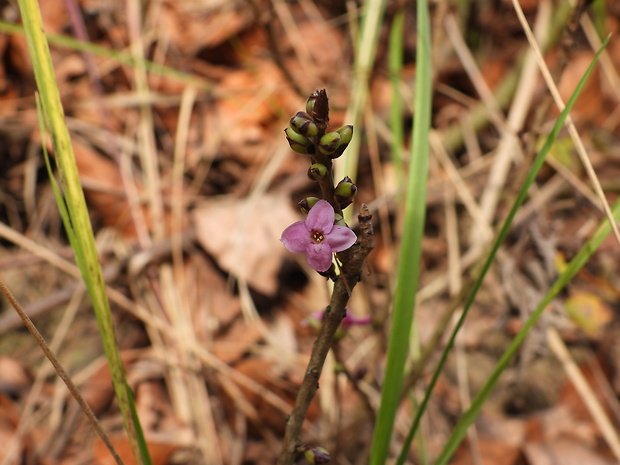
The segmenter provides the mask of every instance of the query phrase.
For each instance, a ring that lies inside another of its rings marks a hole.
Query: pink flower
[[[306,254],[308,263],[315,270],[321,272],[327,271],[332,266],[332,254],[350,248],[357,240],[355,233],[347,227],[334,224],[335,216],[333,207],[326,200],[319,200],[310,210],[305,221],[296,222],[285,229],[280,240],[290,252]]]

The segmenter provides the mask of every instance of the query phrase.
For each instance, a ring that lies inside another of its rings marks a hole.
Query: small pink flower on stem
[[[357,237],[353,231],[347,227],[334,224],[335,214],[333,207],[326,200],[319,200],[310,210],[305,221],[296,222],[285,229],[280,240],[290,252],[306,254],[308,263],[315,270],[321,272],[327,271],[332,266],[332,253],[343,251],[351,247],[356,242]]]

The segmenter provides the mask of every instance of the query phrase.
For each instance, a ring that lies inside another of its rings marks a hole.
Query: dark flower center
[[[324,235],[319,231],[313,231],[311,235],[311,239],[317,243],[321,243],[324,239]]]

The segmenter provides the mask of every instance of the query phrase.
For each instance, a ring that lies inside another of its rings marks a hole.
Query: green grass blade
[[[136,437],[140,455],[143,465],[152,465],[149,450],[139,418],[137,411],[133,394],[127,382],[125,385],[128,398],[130,399],[129,405],[131,412],[133,422],[135,429]]]
[[[413,423],[409,433],[404,443],[398,463],[403,463],[403,459],[406,455],[434,387],[440,375],[458,333],[464,322],[469,310],[501,244],[507,235],[515,215],[527,196],[528,191],[543,164],[546,157],[564,124],[565,120],[582,90],[609,38],[608,38],[596,55],[568,102],[565,108],[556,121],[552,130],[534,161],[509,213],[500,230],[489,254],[480,272],[465,303],[463,311],[457,323],[443,352]],[[483,388],[472,402],[471,407],[461,420],[453,432],[447,444],[435,465],[447,462],[464,436],[468,427],[476,416],[507,363],[518,347],[518,343],[509,355],[505,354],[506,362],[503,356],[497,366],[501,368],[494,372]]]
[[[132,400],[128,393],[128,388],[123,365],[115,338],[112,319],[89,217],[73,153],[70,137],[64,119],[64,114],[55,77],[48,45],[43,29],[40,11],[36,0],[19,0],[19,6],[23,21],[29,52],[32,62],[46,127],[51,136],[60,177],[60,187],[52,182],[59,197],[59,207],[83,278],[92,302],[110,369],[117,398],[136,460],[140,464],[130,404]]]
[[[403,108],[401,90],[401,74],[403,66],[403,42],[405,9],[399,9],[394,16],[390,31],[389,48],[389,73],[391,85],[391,91],[390,114],[389,118],[391,133],[391,149],[392,161],[394,165],[398,188],[399,193],[403,187],[404,170],[403,163],[404,130],[403,115]]]
[[[426,205],[426,193],[429,147],[428,134],[430,126],[432,93],[430,43],[430,28],[427,2],[420,0],[418,4],[418,36],[416,66],[416,86],[415,113],[406,200],[403,238],[400,251],[390,336],[388,346],[386,370],[376,428],[374,432],[370,464],[375,465],[383,465],[387,459],[394,421],[399,402],[405,363],[409,349],[409,341],[412,325],[421,256],[421,246],[424,229]]]
[[[611,231],[611,225],[606,218],[600,224],[592,238],[586,243],[575,257],[569,263],[566,269],[554,283],[522,328],[517,334],[496,365],[492,373],[487,381],[474,398],[470,407],[463,415],[455,427],[444,448],[434,465],[442,465],[448,462],[465,435],[468,428],[478,415],[483,405],[497,383],[501,375],[525,339],[528,333],[537,322],[546,308],[551,302],[573,278],[597,249]],[[620,199],[615,202],[612,208],[612,215],[617,222],[620,218]]]

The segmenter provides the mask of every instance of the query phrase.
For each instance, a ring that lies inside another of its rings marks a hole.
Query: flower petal
[[[299,221],[287,227],[282,233],[280,240],[288,250],[294,253],[305,253],[308,248],[312,243],[310,236],[310,232],[303,221]]]
[[[323,243],[314,243],[309,246],[306,250],[308,264],[317,271],[322,272],[327,271],[331,267],[332,261],[332,253],[331,249],[327,244]]]
[[[331,232],[334,222],[334,208],[325,200],[320,200],[310,209],[305,223],[307,228],[311,231],[317,231],[321,232],[325,235]]]
[[[356,242],[357,238],[356,234],[352,230],[347,227],[338,225],[334,225],[332,231],[327,235],[325,235],[324,242],[331,248],[332,252],[338,252],[343,251],[349,248]]]

